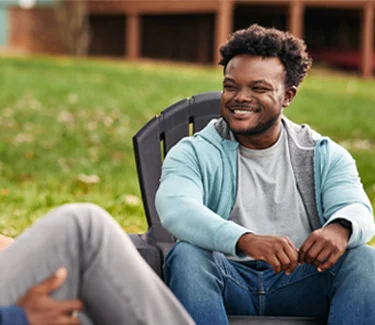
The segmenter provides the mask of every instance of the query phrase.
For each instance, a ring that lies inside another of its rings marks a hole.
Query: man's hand
[[[49,295],[50,293],[60,287],[65,280],[67,275],[67,270],[64,268],[59,268],[54,275],[29,290],[17,303],[18,306],[23,307],[26,313],[29,325],[77,325],[80,323],[78,318],[75,316],[76,312],[82,310],[83,304],[78,300],[72,300],[60,301],[52,299]]]
[[[301,263],[313,264],[317,268],[319,272],[325,271],[334,265],[343,254],[347,248],[348,241],[350,236],[350,231],[337,223],[332,223],[327,226],[319,229],[312,232],[299,249],[300,252],[299,261]]]
[[[251,234],[248,233],[241,236],[237,243],[237,250],[243,252],[247,255],[257,260],[262,260],[267,262],[273,267],[275,274],[284,271],[288,275],[292,273],[298,264],[298,251],[289,238],[284,236],[266,236]]]
[[[13,243],[14,239],[10,237],[5,236],[0,234],[0,251],[5,249],[6,248],[11,244]]]

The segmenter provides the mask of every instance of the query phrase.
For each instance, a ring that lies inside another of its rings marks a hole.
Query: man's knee
[[[347,255],[346,260],[352,264],[354,265],[357,264],[361,268],[369,266],[370,267],[375,267],[375,248],[367,245],[362,245],[352,249],[349,249]]]
[[[373,274],[375,267],[375,248],[371,247],[367,245],[362,245],[355,248],[349,249],[346,254],[344,261],[340,268],[339,273],[346,272],[351,275],[356,277],[358,282],[362,279],[374,279],[372,282],[375,284],[375,280],[373,276]]]
[[[185,265],[189,267],[191,265],[199,265],[205,260],[211,258],[212,252],[202,249],[194,245],[190,244],[186,242],[177,242],[167,256],[166,260],[168,264]]]
[[[74,229],[79,229],[92,230],[96,229],[99,231],[105,227],[108,223],[114,223],[113,218],[102,208],[92,203],[68,203],[70,204],[65,204],[58,207],[49,212],[45,217],[40,220],[40,223],[46,225],[50,230],[55,229],[61,232],[65,230],[70,232]]]
[[[222,259],[225,259],[224,255],[220,253],[207,250],[198,247],[185,242],[178,242],[167,256],[165,266],[165,270],[167,281],[170,276],[173,273],[182,279],[183,278],[188,281],[189,278],[195,282],[199,279],[210,274],[219,275],[218,269]]]
[[[48,215],[52,215],[58,218],[63,218],[66,220],[67,218],[90,219],[92,218],[100,220],[104,219],[108,219],[109,215],[104,209],[97,205],[92,203],[69,203],[60,206],[51,211]]]
[[[359,307],[372,301],[375,294],[375,278],[373,274],[375,267],[375,249],[369,246],[363,245],[352,249],[349,249],[343,257],[343,261],[336,273],[333,286],[334,290],[335,299],[338,299],[341,303],[349,301],[355,301],[358,305],[359,310],[363,310]]]

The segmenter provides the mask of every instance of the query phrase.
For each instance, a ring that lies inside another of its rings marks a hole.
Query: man
[[[145,262],[119,226],[103,209],[91,204],[68,204],[55,209],[25,232],[13,242],[4,236],[0,238],[1,251],[0,256],[0,307],[0,325],[66,325],[87,324],[116,325],[157,325],[194,324],[184,309],[158,277]]]
[[[310,316],[328,319],[328,324],[375,324],[375,310],[372,305],[375,294],[375,250],[363,244],[375,234],[371,204],[363,190],[354,161],[347,151],[326,137],[322,137],[305,125],[297,125],[282,116],[283,111],[293,100],[300,84],[310,69],[311,62],[304,43],[290,34],[252,24],[248,29],[235,32],[221,50],[224,77],[220,108],[221,119],[210,122],[205,129],[191,137],[184,139],[170,151],[164,162],[160,186],[156,198],[156,205],[162,223],[179,241],[166,258],[165,273],[168,285],[198,325],[228,324],[227,314],[240,315]]]

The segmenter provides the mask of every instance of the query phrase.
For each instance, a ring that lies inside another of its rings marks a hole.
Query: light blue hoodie
[[[178,239],[209,250],[218,251],[230,255],[236,255],[236,244],[239,238],[249,230],[227,219],[235,203],[237,188],[237,163],[239,142],[230,140],[228,125],[222,119],[211,121],[202,131],[183,139],[169,151],[163,165],[160,185],[156,195],[156,206],[162,225]],[[284,118],[282,122],[286,128],[292,165],[298,188],[306,209],[313,230],[326,225],[339,217],[352,222],[353,231],[348,244],[349,249],[369,241],[375,233],[375,229],[371,204],[360,181],[354,159],[345,149],[326,137],[322,137],[305,125],[297,125]]]

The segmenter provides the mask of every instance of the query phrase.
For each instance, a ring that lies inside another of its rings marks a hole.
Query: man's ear
[[[297,91],[297,87],[293,86],[291,86],[287,88],[286,87],[284,99],[283,106],[285,108],[290,105],[290,104],[293,100],[296,95]]]

